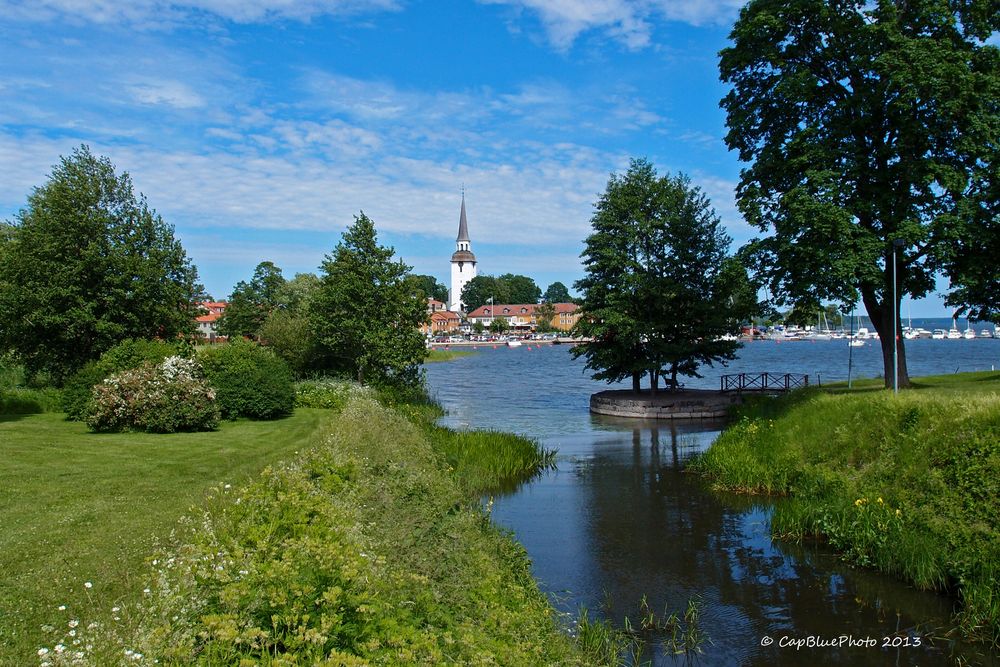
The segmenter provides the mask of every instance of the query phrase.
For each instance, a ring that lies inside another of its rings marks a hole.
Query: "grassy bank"
[[[424,363],[434,363],[450,361],[462,357],[474,354],[474,351],[462,350],[458,350],[431,348],[427,352]]]
[[[115,618],[90,619],[89,610],[108,607],[112,602],[95,591],[89,606],[67,610],[65,618],[80,621],[69,635],[68,619],[51,633],[48,657],[79,639],[88,662],[111,665],[141,653],[140,663],[157,656],[165,664],[237,664],[244,658],[256,664],[488,664],[533,665],[580,664],[583,658],[553,620],[551,608],[535,584],[523,549],[494,527],[470,495],[471,478],[463,483],[431,442],[419,408],[407,415],[363,395],[352,396],[313,447],[269,468],[247,486],[217,487],[217,493],[177,531],[173,543],[152,561],[149,579],[135,584],[150,591],[121,604]]]
[[[317,431],[323,411],[299,410],[293,417],[275,422],[225,422],[216,432],[161,435],[139,434],[92,434],[83,423],[65,421],[63,414],[1,415],[0,423],[0,581],[0,664],[23,665],[37,659],[36,650],[47,639],[41,629],[42,625],[64,625],[68,617],[58,607],[77,610],[98,599],[104,616],[123,598],[136,593],[145,558],[151,553],[156,539],[168,537],[178,518],[218,483],[240,484],[272,461],[290,455]]]
[[[718,488],[749,493],[788,494],[791,498],[777,507],[771,526],[776,534],[793,539],[815,538],[829,541],[848,561],[894,574],[923,588],[953,591],[963,603],[955,621],[966,634],[1000,647],[1000,450],[1000,373],[978,373],[918,379],[914,389],[895,395],[871,386],[812,389],[774,400],[762,400],[746,406],[741,416],[694,465]]]

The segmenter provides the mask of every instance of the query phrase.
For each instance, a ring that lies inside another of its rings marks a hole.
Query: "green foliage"
[[[277,309],[271,313],[259,330],[260,341],[285,362],[296,377],[302,377],[314,364],[316,353],[316,345],[313,335],[310,321],[307,314],[299,314],[283,309]]]
[[[745,251],[779,303],[863,302],[882,343],[886,387],[892,379],[893,317],[904,294],[918,299],[934,289],[936,275],[944,271],[958,290],[948,298],[952,304],[975,307],[978,318],[997,311],[995,257],[1000,245],[998,224],[1000,129],[1000,49],[983,41],[1000,28],[1000,16],[994,0],[972,0],[960,3],[802,0],[791,1],[753,0],[742,10],[730,36],[733,44],[720,52],[720,77],[733,88],[723,100],[729,131],[725,141],[748,167],[743,170],[737,191],[738,205],[748,221],[767,234],[747,247]],[[898,355],[901,383],[907,384],[905,353]],[[898,254],[896,290],[891,265]]]
[[[62,392],[58,389],[50,387],[37,388],[25,386],[24,368],[14,360],[12,356],[0,354],[0,415],[20,415],[59,411]]]
[[[310,304],[320,287],[320,278],[312,273],[297,273],[293,279],[284,282],[277,290],[276,299],[277,307],[286,312],[299,316],[308,316]]]
[[[465,285],[462,292],[462,301],[469,312],[488,303],[490,298],[494,299],[493,304],[536,304],[541,297],[541,291],[532,279],[526,276],[507,273],[496,277],[485,275],[476,276]]]
[[[534,313],[536,324],[535,330],[540,333],[547,333],[553,331],[557,328],[553,323],[557,313],[554,303],[546,301],[535,308]]]
[[[67,413],[68,419],[83,419],[91,399],[93,387],[115,373],[137,368],[146,363],[157,365],[168,357],[176,355],[186,356],[190,353],[180,343],[157,340],[134,339],[126,339],[103,353],[99,360],[87,363],[66,380],[62,394],[62,410]]]
[[[448,288],[433,276],[429,275],[410,275],[406,278],[412,290],[419,290],[422,294],[424,299],[431,298],[446,303],[448,302]]]
[[[592,218],[593,232],[587,239],[583,256],[587,275],[575,285],[584,293],[576,333],[594,339],[573,349],[574,356],[585,356],[595,378],[615,382],[631,377],[636,391],[641,377],[648,374],[652,391],[656,391],[661,376],[669,376],[670,385],[678,387],[677,375],[697,376],[700,365],[732,360],[740,344],[722,336],[739,334],[740,324],[756,311],[756,296],[739,262],[725,256],[730,241],[720,228],[720,222],[704,194],[683,175],[658,177],[652,165],[646,160],[633,160],[626,175],[612,175]]]
[[[95,156],[83,145],[55,166],[49,180],[30,194],[26,208],[17,213],[11,239],[3,242],[0,265],[0,349],[12,349],[23,362],[30,377],[46,372],[58,386],[72,373],[124,339],[161,337],[167,339],[194,332],[195,302],[202,291],[195,270],[169,225],[148,207],[144,197],[134,195],[129,174],[117,175],[110,160]]]
[[[554,622],[548,602],[533,581],[525,552],[491,524],[476,504],[468,504],[421,430],[393,411],[367,399],[354,399],[345,407],[321,445],[267,471],[244,488],[219,488],[203,509],[182,523],[175,545],[152,561],[148,595],[121,611],[121,622],[114,629],[82,620],[76,634],[93,647],[87,657],[97,663],[128,650],[142,654],[146,660],[178,664],[239,664],[252,661],[268,664],[447,664],[571,665],[583,662]]]
[[[231,337],[256,337],[269,315],[279,304],[278,298],[286,283],[280,268],[268,261],[258,264],[249,283],[245,281],[238,282],[229,298],[227,307],[218,321],[218,331],[220,335]]]
[[[0,388],[0,415],[14,415],[37,414],[49,412],[57,412],[61,410],[62,392],[57,388],[29,388],[19,387],[7,389]]]
[[[272,352],[250,341],[236,340],[224,345],[218,345],[201,351],[198,357],[204,368],[205,375],[216,393],[216,398],[223,418],[234,419],[241,417],[264,420],[275,419],[287,416],[293,409],[295,398],[291,372],[287,364]]]
[[[508,331],[510,328],[508,321],[502,317],[491,319],[489,326],[489,332],[496,334],[502,334]]]
[[[549,285],[541,299],[547,303],[570,303],[572,300],[567,287],[562,283],[557,281]]]
[[[145,363],[137,368],[113,374],[93,388],[93,396],[87,407],[85,418],[88,426],[95,432],[116,432],[133,430],[157,433],[212,430],[217,427],[220,417],[213,390],[201,375],[201,369],[194,360],[170,356],[159,365]]]
[[[427,320],[426,302],[421,295],[412,291],[406,280],[410,267],[400,261],[394,261],[394,249],[378,246],[374,223],[362,212],[345,232],[341,241],[323,263],[322,285],[311,305],[311,321],[323,370],[344,374],[363,384],[417,387],[421,382],[420,366],[425,350],[424,339],[418,327]]]
[[[923,588],[956,589],[965,604],[957,618],[966,634],[1000,645],[1000,617],[993,578],[1000,553],[1000,375],[986,373],[958,382],[951,378],[923,379],[919,384],[930,388],[903,392],[898,397],[865,389],[843,393],[811,390],[747,407],[745,418],[727,430],[694,466],[708,475],[718,488],[755,493],[790,494],[791,498],[778,506],[771,525],[777,534],[799,539],[812,536],[828,540],[847,560],[900,576]]]

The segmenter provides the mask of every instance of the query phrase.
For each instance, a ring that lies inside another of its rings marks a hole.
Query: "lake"
[[[755,665],[929,665],[960,659],[969,664],[1000,665],[999,656],[984,654],[982,648],[934,637],[947,627],[953,599],[915,590],[891,578],[843,565],[831,552],[770,539],[771,501],[710,492],[698,477],[684,472],[685,460],[709,446],[725,424],[717,422],[650,422],[591,416],[588,396],[609,386],[590,379],[582,360],[573,360],[567,346],[483,347],[474,355],[427,367],[429,390],[448,412],[441,424],[456,428],[493,428],[525,434],[558,451],[557,467],[505,496],[494,498],[493,521],[513,531],[530,556],[536,578],[560,611],[574,617],[581,606],[620,623],[625,613],[635,618],[640,598],[646,596],[652,609],[683,612],[690,599],[699,598],[703,604],[701,628],[710,636],[700,656],[674,656],[660,650],[654,654],[654,664]],[[849,349],[845,341],[790,342],[756,341],[747,344],[727,369],[704,368],[705,379],[683,380],[690,387],[718,388],[720,374],[731,372],[809,373],[811,382],[846,380]],[[911,376],[1000,368],[1000,340],[908,340],[907,354]],[[874,377],[883,370],[878,342],[852,351],[855,376]],[[875,640],[876,646],[801,648],[786,645],[793,641],[839,640],[839,636]],[[893,638],[910,646],[882,647],[884,637]]]

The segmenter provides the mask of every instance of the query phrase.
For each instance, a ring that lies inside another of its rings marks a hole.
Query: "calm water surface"
[[[531,556],[536,577],[560,610],[574,614],[581,604],[619,621],[627,613],[634,616],[639,599],[645,594],[654,609],[682,612],[692,596],[703,600],[702,627],[710,637],[701,656],[690,658],[656,654],[656,665],[939,665],[962,659],[968,664],[1000,665],[997,655],[982,655],[982,649],[930,638],[946,624],[954,602],[946,597],[915,590],[888,577],[846,567],[829,553],[770,539],[771,502],[709,492],[696,476],[683,472],[686,459],[708,447],[724,425],[718,422],[659,423],[591,416],[588,410],[590,394],[607,386],[590,380],[580,360],[572,360],[566,346],[506,348],[480,347],[478,354],[427,367],[430,390],[449,412],[442,423],[457,428],[495,428],[527,434],[559,452],[557,468],[495,502],[493,520],[512,530]],[[831,381],[847,378],[847,347],[844,341],[821,342],[750,342],[727,370],[705,369],[706,378],[687,382],[688,386],[717,387],[721,372],[797,372]],[[906,343],[911,376],[1000,367],[1000,340],[945,341],[919,340]],[[781,639],[836,638],[842,635],[876,639],[876,648],[780,648]],[[854,375],[873,377],[882,371],[878,344],[853,349]],[[921,637],[921,647],[884,649],[883,636]]]

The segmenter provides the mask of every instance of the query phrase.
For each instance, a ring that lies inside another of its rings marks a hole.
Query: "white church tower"
[[[451,257],[451,286],[449,292],[449,310],[456,312],[465,312],[464,304],[461,303],[462,290],[469,281],[477,275],[475,255],[471,252],[471,242],[469,237],[464,194],[463,189],[458,236],[456,242],[456,250]]]

